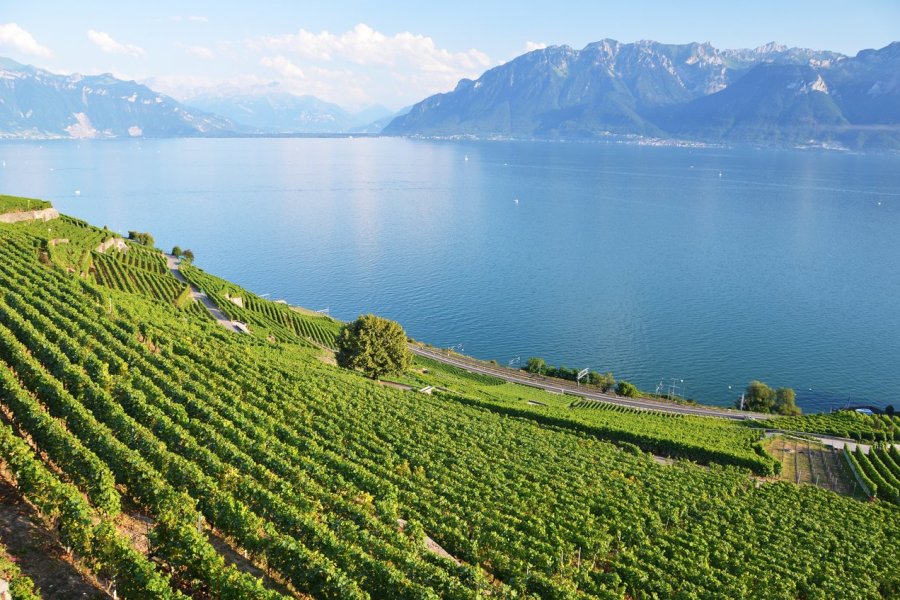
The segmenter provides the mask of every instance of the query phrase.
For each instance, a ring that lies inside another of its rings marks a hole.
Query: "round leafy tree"
[[[616,388],[616,394],[620,396],[630,397],[634,398],[639,397],[640,393],[638,389],[631,383],[627,381],[623,380],[617,383]]]
[[[336,357],[338,364],[346,368],[359,370],[373,379],[402,372],[412,364],[412,355],[408,348],[406,334],[400,325],[393,321],[369,314],[361,316],[356,320],[343,326],[336,341],[337,351]]]

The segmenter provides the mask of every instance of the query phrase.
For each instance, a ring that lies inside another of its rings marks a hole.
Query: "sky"
[[[123,79],[142,81],[181,100],[208,90],[259,90],[273,83],[286,92],[313,95],[352,110],[379,105],[395,110],[435,93],[453,89],[461,77],[476,78],[484,71],[542,45],[567,45],[578,48],[606,37],[626,42],[647,39],[668,43],[709,42],[719,48],[751,48],[770,42],[856,54],[860,49],[879,48],[900,39],[900,0],[777,0],[746,2],[557,0],[420,2],[405,1],[301,2],[197,2],[158,0],[153,2],[43,1],[0,0],[0,55],[60,73],[111,73]]]

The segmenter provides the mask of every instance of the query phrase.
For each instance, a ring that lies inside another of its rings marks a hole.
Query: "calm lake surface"
[[[63,212],[118,231],[151,231],[163,249],[177,244],[195,251],[198,266],[257,292],[349,319],[369,311],[399,320],[413,337],[442,347],[461,344],[467,354],[504,363],[539,355],[554,364],[612,372],[652,392],[660,380],[684,387],[687,396],[706,403],[731,404],[751,378],[797,389],[801,407],[822,410],[851,401],[900,405],[900,157],[819,152],[664,148],[595,144],[415,141],[387,139],[222,139],[25,142],[0,142],[0,192],[49,199]]]

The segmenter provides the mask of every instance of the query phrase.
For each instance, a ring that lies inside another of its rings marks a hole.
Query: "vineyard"
[[[757,422],[747,422],[750,426],[781,429],[830,435],[864,441],[881,442],[887,441],[900,440],[900,417],[884,415],[869,415],[851,411],[839,411],[830,413],[812,414],[795,417],[777,417]]]
[[[167,274],[158,274],[153,271],[131,265],[122,259],[132,253],[125,254],[118,252],[112,252],[105,254],[94,252],[92,256],[93,260],[93,271],[97,282],[104,286],[169,302],[174,303],[184,290],[186,286],[180,283],[173,277]]]
[[[648,414],[665,417],[674,415],[660,411],[648,410],[641,409],[594,400],[582,400],[571,403],[570,407],[574,409],[579,409],[598,410],[616,412],[626,414]]]
[[[877,497],[895,505],[900,505],[900,454],[895,446],[890,446],[890,450],[883,447],[875,447],[868,453],[864,453],[858,448],[852,452],[845,449],[845,455],[853,470],[863,484],[868,495],[872,497]]]
[[[266,300],[233,284],[211,275],[192,265],[182,264],[180,271],[194,285],[208,294],[219,307],[232,319],[241,321],[255,327],[282,342],[304,343],[308,339],[321,346],[333,349],[336,336],[340,328],[340,323],[328,317],[301,314],[285,304]],[[240,305],[236,304],[233,298],[240,298]]]
[[[470,373],[459,368],[416,357],[417,364],[425,367],[424,371],[407,376],[403,381],[417,386],[432,385],[456,401],[504,415],[528,419],[540,423],[600,437],[604,439],[638,447],[647,452],[672,458],[681,458],[705,464],[714,463],[746,467],[761,475],[773,475],[781,465],[761,448],[762,432],[738,425],[729,420],[709,417],[700,417],[642,410],[591,400],[572,401],[570,396],[545,391],[503,381],[494,377]]]
[[[4,195],[0,195],[0,213],[31,210],[40,210],[52,207],[51,203],[46,201],[35,199]]]
[[[33,581],[28,577],[22,574],[21,570],[16,563],[7,553],[6,547],[0,544],[0,578],[9,584],[8,590],[15,600],[35,600],[41,597],[35,593]]]
[[[124,598],[498,598],[888,598],[900,595],[900,513],[878,493],[876,502],[864,503],[813,487],[758,480],[747,468],[772,464],[753,448],[760,432],[703,418],[625,412],[599,407],[532,406],[532,413],[512,403],[516,390],[494,381],[468,380],[496,392],[495,399],[452,392],[427,395],[387,388],[319,361],[320,350],[305,347],[290,315],[322,326],[315,340],[325,346],[335,322],[297,313],[188,267],[185,274],[230,313],[262,329],[260,335],[232,335],[209,319],[162,301],[149,279],[124,293],[112,292],[95,280],[41,259],[49,232],[27,225],[0,227],[0,393],[4,418],[0,426],[0,455],[9,477],[81,563]],[[612,443],[633,440],[704,459],[705,468],[684,460],[663,466],[641,450]],[[109,256],[109,273],[164,277],[140,251],[126,260]],[[124,522],[140,517],[151,524],[143,552],[123,533]],[[216,539],[268,578],[225,561]],[[872,466],[883,479],[897,453],[874,454]],[[448,551],[450,558],[431,551],[426,536]],[[243,309],[224,297],[241,295]]]

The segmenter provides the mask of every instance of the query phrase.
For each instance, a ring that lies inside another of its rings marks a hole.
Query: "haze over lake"
[[[704,403],[731,404],[751,378],[797,389],[799,403],[806,411],[853,403],[900,404],[896,377],[900,363],[900,157],[813,151],[735,150],[644,147],[597,143],[439,142],[383,138],[345,139],[199,139],[0,143],[0,192],[49,199],[61,211],[118,231],[150,231],[164,250],[177,244],[195,251],[198,266],[257,292],[349,319],[370,311],[400,321],[412,337],[441,347],[462,344],[465,353],[506,363],[516,357],[543,356],[549,363],[608,371],[652,392],[660,380],[686,387],[686,395]]]

